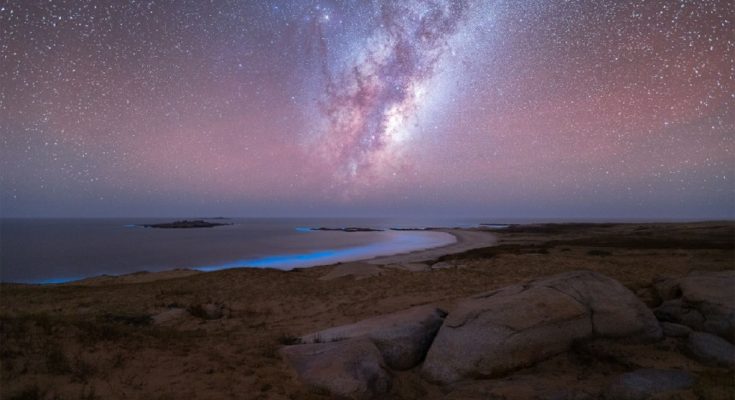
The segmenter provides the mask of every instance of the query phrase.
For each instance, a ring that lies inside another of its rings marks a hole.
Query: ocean
[[[225,222],[231,225],[210,228],[176,229],[144,228],[138,225],[173,221],[177,219],[126,218],[104,219],[23,219],[8,218],[0,220],[0,281],[19,283],[58,283],[106,274],[117,275],[143,271],[159,271],[180,268],[193,268],[205,271],[239,267],[252,267],[288,269],[370,258],[380,255],[394,254],[450,244],[455,239],[447,233],[424,231],[395,231],[388,228],[417,228],[431,226],[476,226],[481,220],[433,220],[359,219],[298,219],[294,218],[270,219],[265,218],[209,220],[213,222]],[[387,229],[379,232],[311,231],[312,227],[342,228],[351,226]]]

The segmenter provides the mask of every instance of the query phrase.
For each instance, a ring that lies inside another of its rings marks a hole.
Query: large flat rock
[[[533,281],[523,285],[516,285],[472,297],[460,303],[447,317],[427,355],[422,372],[428,380],[445,384],[468,378],[498,376],[568,350],[574,341],[594,337],[657,339],[661,337],[661,328],[650,310],[629,290],[613,279],[588,271],[575,271]]]
[[[401,370],[408,369],[420,363],[424,357],[442,323],[446,313],[436,307],[428,305],[415,307],[394,313],[375,317],[347,325],[335,327],[307,335],[301,338],[304,343],[328,342],[360,337],[365,337],[372,341],[380,351],[387,365],[394,369]]]
[[[288,346],[281,349],[281,354],[296,372],[300,380],[309,386],[328,391],[333,395],[353,399],[368,399],[377,398],[386,393],[390,386],[390,376],[383,364],[382,356],[376,346],[368,338],[356,338],[334,342]]]

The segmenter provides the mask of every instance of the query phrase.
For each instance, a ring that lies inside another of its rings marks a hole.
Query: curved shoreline
[[[50,285],[79,284],[133,283],[146,282],[177,278],[197,274],[231,269],[248,268],[270,268],[286,270],[291,270],[299,268],[313,268],[341,263],[358,262],[365,262],[383,264],[398,262],[413,262],[406,260],[421,259],[431,259],[447,254],[464,251],[472,248],[490,246],[494,241],[494,236],[485,232],[469,231],[458,229],[432,229],[424,231],[416,231],[423,233],[439,233],[451,235],[455,240],[451,243],[419,248],[406,252],[399,249],[395,252],[379,255],[369,254],[372,250],[367,249],[373,245],[347,249],[319,251],[309,253],[262,257],[257,259],[234,261],[226,264],[185,268],[174,268],[158,271],[142,271],[118,275],[102,275],[66,280],[52,280],[30,284]],[[481,236],[493,239],[489,241],[476,239]],[[313,263],[307,260],[315,258]],[[324,258],[319,260],[320,255]]]
[[[498,241],[494,234],[485,230],[453,229],[433,229],[428,232],[439,232],[451,235],[455,238],[455,242],[435,247],[430,247],[406,252],[359,258],[342,261],[321,263],[305,267],[296,266],[282,269],[291,270],[299,268],[314,268],[332,265],[340,263],[361,262],[378,265],[423,262],[435,259],[443,255],[457,253],[476,248],[492,246]],[[145,271],[119,275],[107,275],[95,276],[64,282],[49,282],[40,284],[74,285],[132,284],[179,278],[227,269],[254,268],[264,268],[256,266],[239,265],[217,269],[182,268],[151,272]]]
[[[197,266],[190,269],[206,272],[235,268],[271,268],[285,270],[290,270],[298,268],[309,268],[340,263],[353,262],[409,252],[424,251],[428,249],[445,247],[456,243],[457,236],[445,232],[429,231],[399,232],[388,231],[383,232],[386,236],[383,240],[368,244],[343,248],[325,248],[300,253],[272,255],[248,259],[238,260],[223,264],[208,266]],[[446,240],[443,236],[449,236]]]

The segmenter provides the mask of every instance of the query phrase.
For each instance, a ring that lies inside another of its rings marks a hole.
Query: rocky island
[[[139,225],[146,228],[163,228],[172,229],[195,228],[209,228],[219,226],[228,225],[232,225],[232,223],[219,223],[211,222],[203,220],[179,220],[174,222],[150,224]]]
[[[331,231],[354,232],[375,232],[384,231],[381,229],[370,228],[360,227],[354,227],[336,228],[321,227],[317,228],[311,228],[312,231]]]

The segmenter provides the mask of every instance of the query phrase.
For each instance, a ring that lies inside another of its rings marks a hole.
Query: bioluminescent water
[[[106,274],[115,275],[144,271],[159,271],[180,268],[193,268],[206,271],[240,267],[271,268],[288,269],[370,258],[381,255],[393,254],[446,245],[454,241],[454,237],[446,233],[423,231],[392,231],[390,227],[471,226],[473,221],[407,221],[360,219],[235,219],[223,221],[233,224],[212,228],[178,229],[143,228],[138,225],[173,221],[174,219],[127,218],[119,219],[0,219],[0,281],[5,282],[36,283],[58,283]],[[309,228],[323,226],[335,228],[352,226],[386,229],[378,232],[313,231]]]

